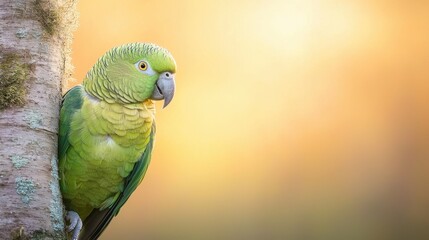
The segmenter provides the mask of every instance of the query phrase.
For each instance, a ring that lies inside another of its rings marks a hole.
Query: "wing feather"
[[[62,100],[60,113],[59,136],[58,156],[60,172],[63,172],[65,164],[66,159],[65,158],[66,153],[70,146],[69,138],[71,123],[73,116],[77,111],[81,109],[83,103],[82,94],[82,86],[76,86],[67,91]],[[63,178],[65,176],[59,176]]]

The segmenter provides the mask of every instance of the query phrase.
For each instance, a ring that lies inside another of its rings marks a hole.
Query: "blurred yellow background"
[[[269,1],[219,0],[203,1],[189,0],[125,1],[79,1],[80,21],[73,45],[74,77],[79,80],[68,85],[78,84],[97,59],[110,48],[127,42],[153,42],[170,50],[178,64],[176,96],[172,103],[164,110],[157,103],[157,139],[152,161],[144,181],[103,234],[101,239],[372,239],[429,239],[429,26],[429,1],[369,1],[273,0]]]

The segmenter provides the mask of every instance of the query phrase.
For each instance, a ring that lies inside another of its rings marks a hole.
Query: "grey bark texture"
[[[0,0],[0,204],[0,239],[64,239],[64,212],[58,180],[57,155],[57,143],[60,101],[61,101],[62,84],[71,75],[70,54],[71,35],[76,23],[76,0]]]

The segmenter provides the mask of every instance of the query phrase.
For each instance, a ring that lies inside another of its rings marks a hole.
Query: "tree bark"
[[[75,25],[75,9],[76,0],[0,0],[0,203],[0,239],[64,239],[64,213],[58,180],[57,155],[57,138],[62,84],[71,72],[69,55],[70,51],[71,35]]]

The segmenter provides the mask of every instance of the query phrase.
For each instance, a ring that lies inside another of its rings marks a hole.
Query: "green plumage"
[[[150,98],[156,95],[154,91],[163,91],[159,88],[155,89],[162,73],[171,74],[175,73],[175,62],[171,55],[166,50],[151,44],[134,43],[114,48],[101,57],[84,79],[83,86],[77,86],[68,91],[64,97],[60,115],[59,154],[60,184],[66,209],[77,212],[84,223],[84,228],[80,238],[96,239],[124,204],[143,178],[150,161],[155,132],[155,125],[154,121],[155,107]],[[145,62],[147,69],[143,70],[141,62]]]

